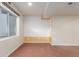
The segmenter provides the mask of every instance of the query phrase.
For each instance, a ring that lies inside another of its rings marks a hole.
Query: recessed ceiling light
[[[27,5],[32,6],[32,3],[30,2],[27,3],[29,4]]]

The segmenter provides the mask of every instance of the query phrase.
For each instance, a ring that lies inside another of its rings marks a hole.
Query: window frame
[[[20,23],[19,25],[20,19],[18,15],[17,15],[5,6],[0,2],[0,6],[10,13],[11,14],[15,16],[16,16],[16,34],[14,35],[1,38],[0,37],[0,41],[7,39],[18,36],[20,35],[19,31],[20,25],[19,27]]]

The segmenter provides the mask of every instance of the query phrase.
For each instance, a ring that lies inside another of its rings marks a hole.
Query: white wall
[[[50,34],[50,21],[48,20],[41,20],[41,17],[39,16],[25,16],[24,19],[24,36],[49,36]]]
[[[14,37],[7,38],[3,38],[6,40],[0,40],[0,57],[4,57],[8,56],[16,49],[22,44],[22,40],[18,37],[14,36]]]
[[[51,30],[52,36],[52,44],[55,45],[79,45],[79,16],[54,16],[52,19],[52,32]]]

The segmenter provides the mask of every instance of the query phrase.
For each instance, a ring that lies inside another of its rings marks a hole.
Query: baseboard
[[[79,46],[79,44],[50,44],[53,46]]]
[[[51,37],[49,36],[24,36],[24,43],[51,43]]]
[[[7,53],[7,57],[10,55],[17,49],[24,43],[22,41],[19,45],[8,54]]]

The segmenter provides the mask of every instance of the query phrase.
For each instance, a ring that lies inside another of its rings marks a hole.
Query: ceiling
[[[45,14],[47,16],[63,16],[61,15],[66,16],[64,15],[69,16],[78,16],[79,14],[79,2],[72,2],[72,5],[68,5],[68,2],[32,2],[32,6],[28,6],[28,3],[26,2],[15,2],[14,4],[21,13],[25,16],[40,16],[44,13],[47,3],[49,3],[48,7]]]

